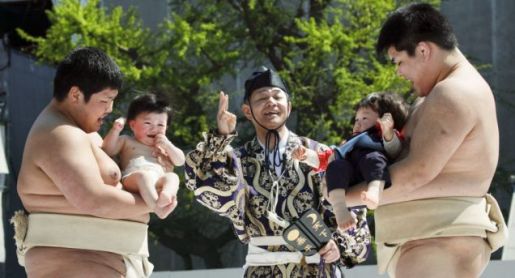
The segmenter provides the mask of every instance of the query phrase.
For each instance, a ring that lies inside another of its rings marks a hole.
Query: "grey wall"
[[[117,6],[121,6],[125,8],[134,7],[137,11],[138,15],[142,18],[144,26],[155,30],[158,26],[169,14],[169,10],[168,5],[166,0],[103,0],[102,2],[106,7],[111,8]]]
[[[39,113],[52,97],[52,83],[54,72],[53,68],[43,65],[36,64],[34,59],[12,50],[10,53],[3,52],[5,58],[11,65],[2,72],[3,86],[7,93],[7,106],[9,114],[6,129],[7,138],[6,143],[7,150],[6,151],[10,167],[10,171],[7,188],[2,194],[6,259],[5,266],[5,277],[25,277],[25,272],[18,264],[15,253],[15,249],[12,228],[8,221],[12,216],[15,210],[23,209],[16,190],[16,181],[21,163],[21,159],[26,138],[32,124]]]

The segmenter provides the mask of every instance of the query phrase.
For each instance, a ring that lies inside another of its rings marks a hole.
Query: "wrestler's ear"
[[[243,103],[241,107],[241,109],[245,117],[250,121],[252,121],[253,118],[252,115],[249,104]]]
[[[83,94],[81,90],[77,86],[73,86],[69,89],[68,96],[69,96],[71,101],[75,103],[79,102],[79,101],[83,96]]]
[[[416,48],[415,51],[422,57],[424,61],[427,61],[430,57],[432,53],[432,48],[430,43],[428,42],[423,41],[418,43]]]

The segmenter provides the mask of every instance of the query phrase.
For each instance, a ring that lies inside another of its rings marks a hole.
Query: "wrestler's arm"
[[[114,122],[112,127],[106,135],[102,143],[102,149],[110,156],[114,156],[118,154],[121,150],[125,144],[126,136],[120,136],[120,133],[123,129],[125,123],[125,119],[119,118]]]
[[[442,84],[434,88],[430,96],[426,97],[423,109],[418,122],[412,134],[409,150],[407,157],[392,165],[389,169],[393,185],[383,193],[383,203],[389,203],[410,195],[414,191],[427,184],[438,175],[454,153],[462,143],[467,134],[471,131],[476,121],[476,114],[470,105],[465,93],[459,93],[459,87]]]
[[[45,152],[52,155],[39,156],[35,163],[54,183],[70,204],[83,213],[105,218],[118,219],[131,219],[145,221],[145,215],[150,211],[146,205],[140,197],[130,193],[105,184],[102,179],[96,159],[91,148],[91,139],[80,129],[68,126],[60,126],[52,131],[49,135],[42,139],[41,145],[45,145]]]

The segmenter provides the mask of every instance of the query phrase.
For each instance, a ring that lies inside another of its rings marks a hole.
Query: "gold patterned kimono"
[[[334,232],[337,226],[331,207],[323,198],[320,187],[322,177],[309,166],[292,159],[292,151],[299,145],[318,151],[327,150],[326,146],[304,137],[299,137],[290,131],[283,156],[284,160],[280,175],[274,171],[264,170],[265,152],[256,137],[235,150],[230,145],[236,134],[223,136],[212,132],[204,134],[204,141],[199,143],[195,149],[187,154],[185,167],[186,187],[193,191],[198,202],[219,214],[231,220],[236,234],[242,242],[248,243],[251,237],[281,236],[284,228],[267,218],[267,210],[274,181],[277,186],[275,193],[277,205],[275,211],[280,217],[288,221],[294,220],[309,208],[315,208],[322,216],[326,224],[333,232],[333,238],[340,248],[341,258],[339,262],[349,268],[365,260],[369,253],[371,237],[366,220],[366,208],[351,210],[357,215],[358,221],[357,227],[344,233]],[[289,263],[285,264],[250,266],[245,269],[245,277],[333,277],[335,269],[334,264],[319,264]],[[295,251],[292,247],[284,245],[261,246],[271,252],[285,251]]]

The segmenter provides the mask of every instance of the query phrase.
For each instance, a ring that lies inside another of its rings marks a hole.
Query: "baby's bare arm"
[[[176,166],[181,166],[184,164],[185,160],[185,156],[183,151],[175,146],[164,134],[157,134],[156,137],[155,145],[157,148],[161,148],[167,155],[169,159],[175,167]]]
[[[118,154],[121,150],[124,144],[125,140],[123,136],[120,136],[120,133],[123,129],[125,122],[125,118],[117,118],[114,123],[112,127],[107,134],[103,140],[102,148],[109,156],[113,156]]]
[[[402,150],[402,145],[400,139],[394,129],[394,121],[391,113],[385,113],[378,121],[379,125],[380,123],[383,139],[383,143],[385,150],[387,154],[390,159],[396,159],[399,155]]]

